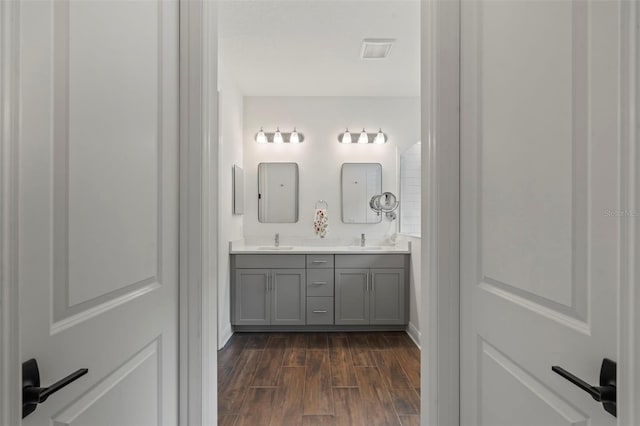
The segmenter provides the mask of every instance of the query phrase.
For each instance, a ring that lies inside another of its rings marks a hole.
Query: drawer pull
[[[328,263],[328,261],[326,260],[315,260],[311,262],[315,264],[318,263],[316,264],[321,264]]]
[[[315,281],[317,282],[312,282],[311,285],[325,285],[329,283],[325,282]]]
[[[329,311],[325,310],[314,310],[313,313],[326,313]]]

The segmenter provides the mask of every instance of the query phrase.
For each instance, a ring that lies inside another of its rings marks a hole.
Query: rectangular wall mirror
[[[240,215],[244,213],[244,176],[243,169],[235,164],[233,167],[232,183],[233,187],[233,214]]]
[[[351,223],[355,224],[370,223],[377,223],[381,221],[381,217],[369,207],[369,202],[372,196],[382,193],[382,166],[377,163],[344,163],[342,166],[341,178],[342,200],[342,219],[343,223]]]
[[[298,167],[297,163],[260,163],[258,166],[258,220],[262,223],[294,223],[298,221]]]

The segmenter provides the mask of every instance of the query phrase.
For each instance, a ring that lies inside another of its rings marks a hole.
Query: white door
[[[59,1],[24,1],[21,5],[20,33],[21,69],[20,101],[19,226],[20,333],[22,361],[33,358],[38,362],[42,386],[47,386],[80,368],[87,368],[89,373],[51,396],[23,421],[23,425],[144,426],[177,425],[178,235],[178,8],[177,1]]]
[[[617,360],[617,311],[619,250],[620,246],[619,221],[610,213],[619,208],[620,183],[619,178],[620,140],[618,121],[620,110],[620,1],[594,1],[480,0],[462,2],[461,39],[461,246],[461,425],[508,426],[615,425],[617,420],[588,394],[550,370],[558,365],[593,385],[598,385],[602,358]]]

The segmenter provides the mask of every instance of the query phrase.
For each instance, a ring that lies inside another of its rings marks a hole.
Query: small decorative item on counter
[[[315,209],[314,221],[313,225],[315,234],[321,238],[325,237],[328,230],[328,217],[327,213],[328,207],[328,203],[320,199],[316,204]]]

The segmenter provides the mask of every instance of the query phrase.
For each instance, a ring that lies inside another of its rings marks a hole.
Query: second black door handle
[[[602,363],[600,374],[600,386],[593,386],[559,366],[553,366],[552,371],[558,374],[588,393],[597,401],[602,403],[605,410],[614,416],[617,416],[616,399],[617,401],[616,388],[616,362],[605,358]]]

